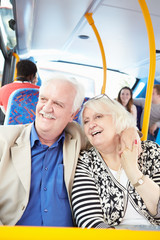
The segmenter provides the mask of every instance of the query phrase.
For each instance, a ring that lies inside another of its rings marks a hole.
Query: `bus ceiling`
[[[100,35],[103,44],[106,57],[107,68],[128,74],[140,79],[148,77],[150,56],[149,49],[149,45],[146,26],[144,19],[138,0],[125,0],[121,1],[117,0],[53,0],[37,0],[11,0],[13,1],[2,0],[0,4],[9,2],[11,6],[4,9],[3,5],[0,10],[8,13],[7,17],[5,21],[5,12],[2,16],[3,20],[3,25],[10,20],[10,29],[3,27],[10,39],[9,46],[15,49],[18,55],[22,58],[33,56],[37,61],[42,60],[69,62],[99,67],[103,67],[101,55],[95,35],[85,17],[86,12],[93,12],[94,21]],[[145,0],[150,13],[154,32],[156,51],[156,68],[155,77],[157,81],[160,81],[160,56],[159,52],[160,48],[160,4],[159,0]]]

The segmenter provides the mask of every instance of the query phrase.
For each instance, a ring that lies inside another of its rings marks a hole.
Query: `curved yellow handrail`
[[[18,63],[20,59],[18,55],[18,54],[13,52],[12,54],[16,59],[16,63],[17,65],[17,61]],[[15,67],[14,79],[16,79],[17,75],[17,69]]]
[[[143,123],[142,131],[143,135],[142,140],[146,140],[147,138],[149,121],[150,111],[151,106],[152,94],[153,89],[155,72],[156,66],[156,57],[155,42],[154,33],[151,18],[146,4],[145,0],[138,0],[141,7],[142,11],[145,21],[147,29],[149,42],[150,54],[150,59],[149,74],[147,88],[146,94],[146,98],[144,110]]]
[[[92,13],[86,13],[85,16],[88,22],[91,26],[96,36],[97,40],[98,41],[101,52],[103,65],[103,84],[101,92],[103,94],[105,93],[106,83],[106,69],[107,71],[106,61],[105,54],[102,42],[96,27],[94,23],[94,21],[92,17]]]

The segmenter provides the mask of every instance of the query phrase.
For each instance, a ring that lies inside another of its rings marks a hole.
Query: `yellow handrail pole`
[[[18,63],[20,59],[18,55],[18,54],[13,52],[12,54],[16,59],[16,63],[17,65],[17,61]],[[17,69],[15,67],[14,79],[16,79],[17,75]]]
[[[154,33],[151,19],[148,8],[146,4],[145,0],[138,0],[141,7],[142,12],[144,17],[147,29],[149,42],[150,56],[149,74],[147,87],[145,104],[144,109],[143,123],[142,130],[143,135],[142,140],[146,140],[147,138],[149,122],[150,112],[151,107],[152,93],[153,89],[155,72],[156,66],[156,57],[155,42]]]
[[[105,54],[102,42],[100,36],[94,23],[94,21],[92,17],[92,13],[86,13],[85,16],[88,22],[91,26],[96,36],[101,52],[103,65],[103,84],[101,92],[103,94],[105,93],[106,85],[106,72],[107,68]]]

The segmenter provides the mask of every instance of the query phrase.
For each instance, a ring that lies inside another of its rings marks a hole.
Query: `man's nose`
[[[43,109],[45,112],[52,112],[53,110],[53,104],[49,101],[47,101],[44,106]]]

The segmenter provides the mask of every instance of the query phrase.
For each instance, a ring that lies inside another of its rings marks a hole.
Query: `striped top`
[[[79,158],[74,180],[72,192],[72,202],[73,212],[76,223],[78,227],[87,228],[104,228],[113,227],[119,225],[122,221],[124,217],[126,211],[128,200],[136,210],[140,214],[152,224],[155,225],[160,225],[160,202],[159,200],[158,212],[156,216],[151,216],[148,211],[143,201],[135,189],[129,181],[127,183],[126,187],[125,187],[119,183],[110,170],[97,151],[93,147],[87,151],[82,151]],[[160,146],[153,142],[149,141],[144,141],[146,142],[142,142],[142,147],[143,151],[138,161],[139,167],[143,174],[148,176],[160,185]]]

